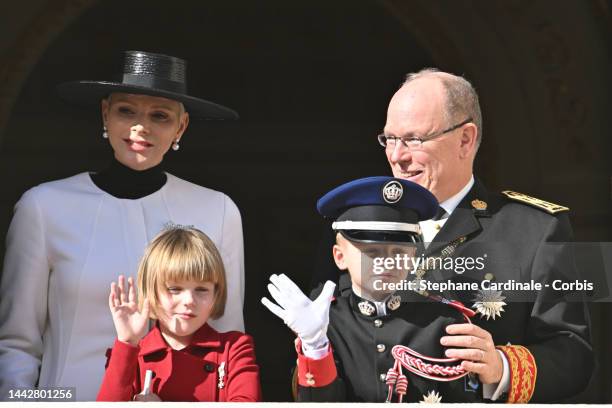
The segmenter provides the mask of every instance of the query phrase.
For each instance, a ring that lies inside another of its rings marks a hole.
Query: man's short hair
[[[480,145],[482,138],[482,116],[477,93],[472,84],[463,77],[441,71],[435,68],[426,68],[416,72],[407,74],[403,86],[417,79],[428,77],[433,77],[440,80],[446,92],[446,99],[445,103],[446,107],[445,118],[447,122],[447,126],[451,126],[470,117],[477,128],[477,150]]]

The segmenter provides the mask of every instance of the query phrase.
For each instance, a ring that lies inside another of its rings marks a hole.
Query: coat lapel
[[[482,183],[476,178],[473,186],[468,193],[458,205],[442,228],[430,244],[425,252],[425,256],[431,256],[436,255],[447,245],[451,242],[461,237],[467,237],[472,234],[481,230],[482,228],[477,216],[487,216],[487,211],[476,211],[472,205],[473,200],[488,201],[488,194]]]

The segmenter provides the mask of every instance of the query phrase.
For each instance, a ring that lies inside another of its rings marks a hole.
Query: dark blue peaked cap
[[[339,186],[330,191],[317,201],[317,211],[326,218],[341,219],[346,219],[343,214],[356,207],[366,207],[377,206],[388,207],[396,210],[397,216],[386,220],[384,214],[377,215],[376,211],[370,213],[370,219],[363,219],[368,215],[363,215],[353,221],[371,221],[416,222],[434,217],[438,208],[438,203],[435,197],[428,190],[413,182],[401,179],[385,176],[377,176],[354,180]],[[403,219],[402,214],[406,214],[406,219]]]
[[[344,184],[332,190],[319,199],[317,206],[319,213],[327,218],[334,219],[332,227],[335,231],[339,231],[344,237],[352,241],[365,243],[384,242],[419,242],[421,230],[417,222],[433,218],[438,208],[438,203],[436,199],[428,190],[413,182],[386,176],[380,176],[359,179]]]

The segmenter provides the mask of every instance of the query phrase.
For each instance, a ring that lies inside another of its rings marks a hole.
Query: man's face
[[[416,247],[409,244],[398,244],[388,243],[372,244],[356,243],[348,240],[338,232],[337,243],[333,249],[334,258],[339,269],[349,271],[353,288],[358,295],[374,300],[381,300],[394,292],[388,284],[392,283],[396,284],[406,279],[413,266],[412,261],[416,251]],[[383,259],[390,259],[387,264],[382,264]]]
[[[422,144],[420,148],[412,150],[400,143],[393,147],[389,145],[385,151],[394,176],[400,178],[412,181],[428,189],[442,202],[458,192],[467,182],[471,176],[473,156],[466,144],[466,135],[476,130],[473,125],[466,125],[444,135]],[[435,132],[442,131],[457,123],[447,123],[444,114],[445,90],[437,78],[421,78],[409,83],[396,92],[389,105],[384,133],[389,136],[408,138],[414,137],[425,138]],[[466,134],[466,127],[472,127]]]

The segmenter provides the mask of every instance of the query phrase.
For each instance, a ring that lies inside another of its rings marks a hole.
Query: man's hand
[[[327,327],[329,323],[329,310],[335,287],[333,282],[327,281],[321,293],[315,301],[310,300],[299,288],[296,284],[285,275],[271,275],[268,290],[278,306],[265,297],[260,300],[269,310],[283,320],[286,325],[297,334],[305,347],[316,349],[322,348],[328,343],[327,332]]]
[[[448,347],[462,347],[460,348],[450,348],[446,350],[446,356],[463,360],[461,364],[464,369],[479,375],[480,381],[484,384],[499,383],[502,377],[503,371],[503,363],[500,355],[496,350],[491,334],[487,331],[473,324],[466,323],[464,324],[455,324],[447,326],[446,331],[452,336],[445,336],[440,339],[441,344]]]

